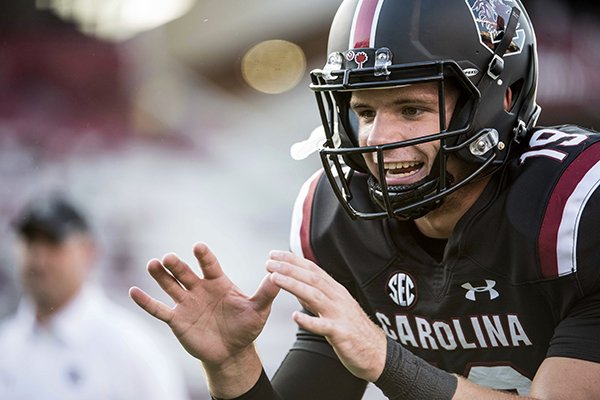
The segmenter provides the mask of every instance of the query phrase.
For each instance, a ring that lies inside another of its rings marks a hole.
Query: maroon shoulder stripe
[[[552,192],[543,220],[538,240],[539,255],[542,275],[547,278],[560,276],[575,272],[577,268],[576,257],[577,238],[579,222],[587,201],[591,195],[600,185],[600,143],[596,143],[584,151],[564,172]]]

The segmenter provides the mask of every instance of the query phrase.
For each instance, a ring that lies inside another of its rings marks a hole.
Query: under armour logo
[[[496,282],[492,280],[485,280],[486,286],[477,287],[473,287],[470,283],[466,283],[460,286],[468,291],[465,295],[465,298],[472,301],[476,301],[476,297],[475,293],[488,292],[490,297],[490,300],[494,300],[495,298],[500,297],[498,291],[494,289]]]

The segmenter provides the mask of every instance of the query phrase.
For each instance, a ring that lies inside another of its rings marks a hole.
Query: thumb
[[[262,311],[269,308],[275,298],[279,294],[280,288],[271,282],[270,275],[271,274],[267,274],[263,279],[260,284],[253,296],[249,299],[255,303],[255,307],[257,311]]]

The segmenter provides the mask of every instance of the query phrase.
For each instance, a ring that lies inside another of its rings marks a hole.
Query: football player
[[[344,0],[333,22],[325,66],[311,74],[325,133],[320,154],[324,167],[302,187],[294,210],[290,252],[273,251],[267,264],[268,274],[253,297],[244,296],[224,274],[213,253],[202,243],[194,248],[205,278],[199,278],[174,254],[149,263],[150,273],[177,304],[173,310],[134,287],[130,295],[146,311],[169,324],[188,352],[202,360],[214,398],[265,399],[360,399],[368,382],[374,382],[390,399],[497,399],[524,396],[540,399],[587,399],[600,397],[600,234],[600,135],[575,126],[535,127],[541,108],[536,104],[537,70],[536,39],[528,16],[519,0]],[[294,294],[304,308],[293,317],[299,328],[297,340],[270,382],[253,346],[279,288]]]

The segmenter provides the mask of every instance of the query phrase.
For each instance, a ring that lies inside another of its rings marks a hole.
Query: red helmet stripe
[[[355,11],[350,37],[349,49],[374,47],[375,33],[379,16],[379,13],[383,4],[384,0],[360,0]]]
[[[591,193],[600,185],[600,144],[596,144],[586,150],[567,168],[554,188],[546,210],[538,240],[540,262],[543,276],[549,278],[565,275],[577,271],[576,256],[578,227],[581,216]]]

